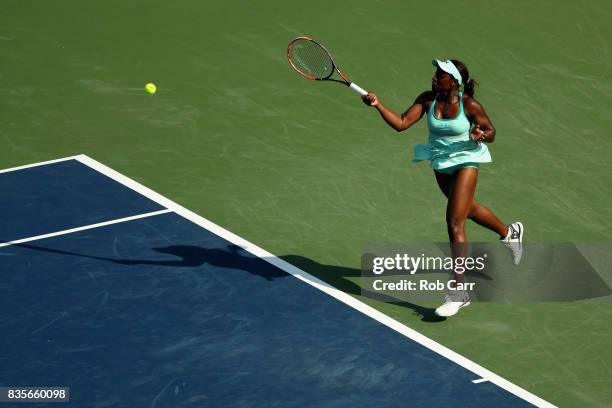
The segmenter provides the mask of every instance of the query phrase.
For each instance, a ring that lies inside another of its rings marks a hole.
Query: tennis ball
[[[151,95],[156,93],[156,85],[153,83],[147,83],[145,86],[145,91]]]

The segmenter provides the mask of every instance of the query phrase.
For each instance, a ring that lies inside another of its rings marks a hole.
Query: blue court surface
[[[368,308],[348,296],[334,295],[334,290],[314,278],[272,265],[279,259],[263,259],[237,237],[218,227],[205,229],[197,216],[87,157],[79,157],[0,172],[0,271],[0,301],[3,317],[0,323],[0,386],[69,386],[71,403],[50,403],[46,406],[105,407],[492,407],[549,406],[546,402],[474,364],[426,339],[413,339],[378,318],[373,318]]]

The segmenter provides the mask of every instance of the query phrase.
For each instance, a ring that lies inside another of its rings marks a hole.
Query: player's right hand
[[[363,101],[366,105],[374,107],[378,105],[378,99],[376,95],[372,93],[365,94],[362,98]]]

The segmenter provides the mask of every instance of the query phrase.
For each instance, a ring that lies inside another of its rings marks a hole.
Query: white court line
[[[107,166],[85,155],[78,155],[77,160],[158,203],[163,206],[172,210],[188,220],[241,247],[252,254],[263,259],[273,265],[355,309],[435,352],[515,395],[539,407],[554,408],[555,406],[548,402],[479,365],[455,352],[360,301],[348,294],[337,289],[291,264],[189,210]]]
[[[479,384],[483,382],[487,382],[488,380],[484,378],[480,378],[480,379],[473,380],[472,382],[475,384]]]
[[[173,212],[169,209],[165,209],[152,212],[112,220],[94,224],[87,225],[46,234],[26,238],[7,242],[0,243],[0,248],[32,241],[53,237],[96,228],[119,223],[150,217],[166,213]]]
[[[77,159],[79,157],[77,156],[72,156],[68,157],[57,159],[41,162],[25,165],[9,168],[0,170],[0,174],[35,167],[66,161],[71,160]]]
[[[172,201],[156,192],[125,176],[97,161],[85,155],[77,155],[75,159],[143,195],[183,217],[228,241],[243,248],[243,249],[329,295],[416,342],[441,355],[481,377],[483,381],[488,381],[538,407],[555,408],[552,404],[503,378],[457,353],[356,299],[348,294],[343,292],[236,235]]]

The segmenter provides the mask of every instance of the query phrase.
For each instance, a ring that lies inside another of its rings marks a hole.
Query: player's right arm
[[[426,102],[431,99],[431,91],[426,91],[419,95],[414,102],[405,112],[400,115],[388,108],[378,99],[377,95],[370,93],[362,97],[365,104],[376,108],[386,123],[398,132],[408,129],[410,127],[420,119],[426,111]]]

